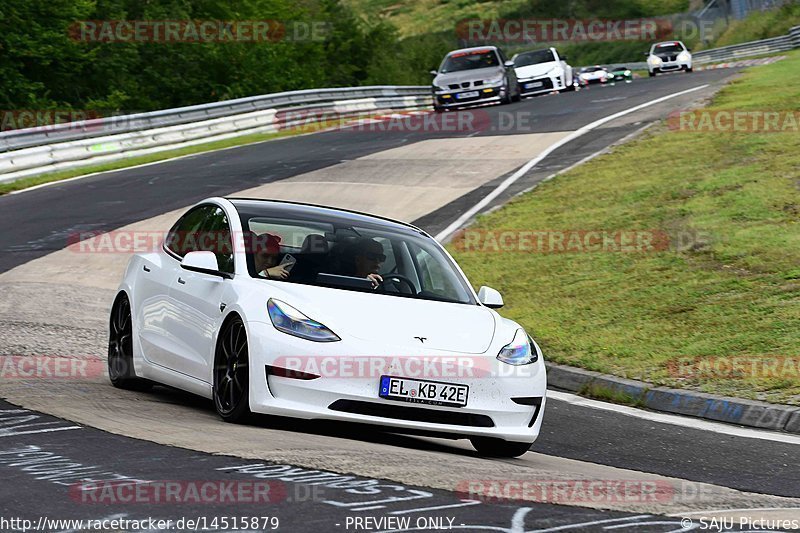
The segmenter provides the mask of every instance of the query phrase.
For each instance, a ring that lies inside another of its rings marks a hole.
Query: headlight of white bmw
[[[293,307],[283,302],[273,299],[269,299],[267,303],[268,313],[274,327],[281,332],[308,340],[318,342],[332,342],[342,340],[335,333],[322,324],[311,319]]]
[[[688,61],[691,59],[691,55],[686,51],[682,51],[677,57],[678,61]]]
[[[512,341],[501,349],[497,356],[497,359],[507,364],[517,366],[525,365],[534,363],[538,360],[539,354],[534,344],[523,329],[518,329]]]
[[[655,56],[650,56],[647,61],[654,65],[659,65],[663,62],[662,61],[659,57]]]

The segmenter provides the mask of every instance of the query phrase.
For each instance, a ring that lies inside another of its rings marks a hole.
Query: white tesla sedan
[[[158,382],[212,399],[220,416],[228,422],[242,421],[252,412],[312,419],[340,420],[386,426],[395,431],[469,439],[480,453],[491,456],[518,456],[526,452],[539,434],[545,405],[546,375],[540,347],[520,326],[493,311],[504,304],[499,293],[485,286],[476,294],[450,255],[431,236],[411,225],[365,214],[304,204],[252,199],[212,198],[195,205],[176,222],[158,250],[132,256],[111,310],[108,366],[111,381],[116,387],[143,390]]]

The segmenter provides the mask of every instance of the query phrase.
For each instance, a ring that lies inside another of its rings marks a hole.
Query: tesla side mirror
[[[438,74],[439,73],[435,70],[433,70],[429,71],[430,74],[434,76],[437,76]]]
[[[231,278],[229,274],[220,271],[216,255],[212,252],[208,251],[194,251],[186,254],[181,262],[181,268],[190,271],[225,278]]]
[[[479,302],[488,307],[494,309],[504,307],[504,302],[502,296],[497,290],[487,286],[483,286],[479,289],[478,296]]]
[[[514,62],[510,60],[504,63],[504,66],[508,68],[513,68],[514,66]]]

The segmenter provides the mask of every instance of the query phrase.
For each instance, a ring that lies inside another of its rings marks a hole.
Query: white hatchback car
[[[668,41],[654,44],[646,54],[649,76],[654,77],[658,73],[682,70],[686,72],[692,72],[693,68],[693,60],[691,52],[681,41]]]
[[[554,47],[545,49],[518,53],[512,59],[517,77],[523,96],[554,91],[574,90],[573,75],[573,69],[567,62],[567,58],[560,56]]]
[[[499,293],[485,286],[476,294],[451,256],[433,238],[414,226],[365,214],[317,206],[268,200],[210,198],[189,209],[173,226],[159,250],[135,255],[131,258],[111,311],[108,366],[112,384],[123,389],[148,389],[155,381],[213,399],[218,414],[226,421],[237,423],[253,412],[302,418],[349,421],[387,426],[396,431],[470,439],[477,451],[490,456],[519,456],[526,452],[540,433],[546,393],[546,372],[540,348],[521,326],[493,311],[504,304]]]

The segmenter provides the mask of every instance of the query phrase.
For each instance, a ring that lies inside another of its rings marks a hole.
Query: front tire
[[[120,293],[112,308],[109,324],[108,365],[109,379],[114,387],[127,390],[144,391],[151,389],[152,383],[136,376],[133,363],[133,342],[132,317],[130,303],[126,294]]]
[[[245,421],[251,414],[249,406],[249,358],[247,336],[244,324],[240,318],[236,316],[225,323],[218,338],[215,352],[213,382],[213,396],[216,411],[223,420],[230,423],[237,423]]]
[[[517,89],[514,96],[512,97],[512,101],[517,102],[521,101],[522,99],[522,91],[521,87],[518,83],[517,85]]]
[[[483,456],[501,458],[511,458],[520,457],[529,450],[532,444],[506,441],[501,439],[488,437],[473,437],[469,440],[478,453]]]

